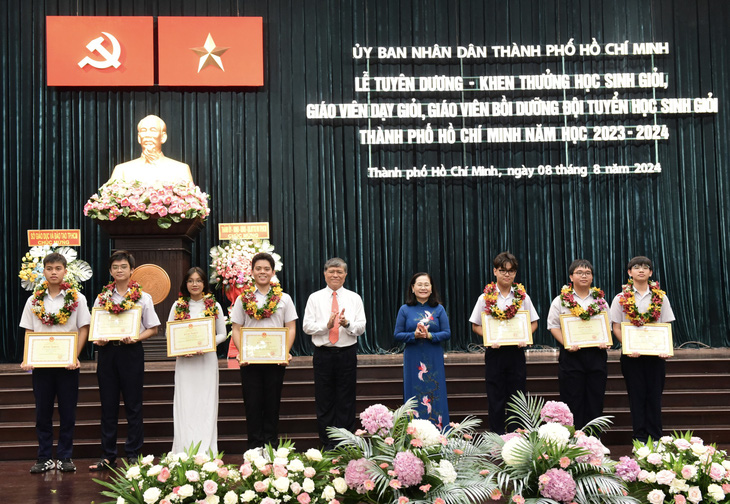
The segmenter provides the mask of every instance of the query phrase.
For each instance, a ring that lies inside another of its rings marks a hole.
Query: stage
[[[98,400],[94,362],[83,362],[75,447],[77,473],[65,473],[55,470],[38,475],[28,473],[35,457],[36,444],[33,423],[33,403],[30,375],[21,371],[17,364],[0,365],[3,386],[0,391],[3,408],[0,413],[0,471],[4,477],[4,502],[75,503],[104,502],[99,493],[103,488],[91,480],[103,473],[90,473],[87,468],[98,457]],[[708,442],[716,442],[723,449],[730,447],[730,427],[726,421],[730,391],[730,349],[678,349],[674,358],[668,362],[663,414],[665,433],[691,429]],[[294,439],[299,450],[317,446],[313,398],[311,357],[295,357],[286,374],[282,403],[280,435]],[[170,449],[172,438],[171,404],[173,391],[174,361],[159,361],[146,363],[145,412],[145,453],[159,455]],[[455,421],[473,414],[486,422],[486,399],[483,380],[483,354],[475,353],[447,353],[446,364],[450,411]],[[358,410],[377,402],[393,407],[400,405],[402,385],[402,354],[360,355],[358,361]],[[245,446],[244,411],[240,394],[240,378],[234,361],[220,360],[219,446],[225,453],[225,463],[238,464]],[[605,403],[605,414],[614,416],[614,427],[602,437],[615,460],[630,453],[630,420],[625,390],[618,366],[619,351],[611,350],[609,354],[609,382]],[[528,392],[557,401],[557,352],[548,349],[528,352]],[[125,436],[123,414],[120,420],[120,438]],[[124,449],[120,443],[120,457]]]

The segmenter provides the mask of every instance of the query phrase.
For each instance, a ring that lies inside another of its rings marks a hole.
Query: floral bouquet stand
[[[111,181],[100,188],[98,193],[93,195],[84,207],[84,214],[95,220],[112,240],[112,249],[122,249],[130,251],[135,257],[137,265],[152,264],[159,266],[167,272],[172,287],[167,297],[154,307],[161,321],[167,320],[170,309],[177,298],[178,288],[187,270],[191,267],[192,245],[210,212],[207,202],[208,196],[192,183],[185,182],[157,187],[146,186],[138,182],[134,183]],[[148,358],[166,359],[166,346],[164,338],[155,338],[144,345]]]

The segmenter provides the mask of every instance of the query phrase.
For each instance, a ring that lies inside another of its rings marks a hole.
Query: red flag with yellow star
[[[261,17],[158,17],[158,54],[159,84],[165,86],[263,86],[263,22]]]

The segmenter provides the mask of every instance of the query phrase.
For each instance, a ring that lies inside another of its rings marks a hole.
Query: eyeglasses
[[[581,277],[589,277],[593,275],[592,271],[575,271],[574,270],[573,275]]]
[[[415,283],[417,284],[413,284],[417,287],[431,287],[431,284],[429,283]]]
[[[111,268],[112,271],[120,271],[129,269],[129,265],[127,264],[123,264],[119,265],[112,265]]]
[[[510,270],[500,268],[500,269],[497,270],[499,274],[509,276],[516,275],[517,271],[516,269],[508,269]]]

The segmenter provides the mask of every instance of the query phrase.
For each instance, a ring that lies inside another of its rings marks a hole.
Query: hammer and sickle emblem
[[[82,68],[87,65],[90,65],[98,69],[103,69],[111,67],[118,68],[122,64],[118,61],[121,54],[121,46],[117,39],[111,34],[106,32],[102,32],[110,41],[112,45],[112,50],[111,54],[102,44],[105,37],[98,37],[89,42],[86,47],[92,53],[96,52],[104,58],[103,62],[87,56],[77,63]]]

